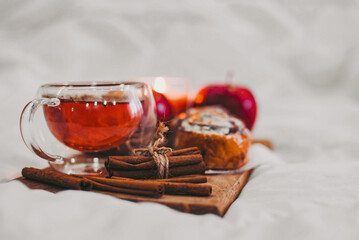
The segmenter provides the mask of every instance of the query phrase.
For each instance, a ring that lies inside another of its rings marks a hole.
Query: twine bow
[[[169,162],[168,158],[166,154],[172,151],[172,149],[167,147],[163,147],[163,146],[166,142],[166,137],[163,135],[169,130],[168,127],[162,122],[160,122],[155,134],[154,139],[155,139],[152,145],[148,147],[144,148],[140,148],[132,149],[132,152],[134,155],[151,156],[157,166],[157,178],[161,179],[164,178],[168,178],[169,170]]]

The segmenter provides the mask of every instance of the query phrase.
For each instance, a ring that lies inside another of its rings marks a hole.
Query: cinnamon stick
[[[109,156],[109,157],[105,163],[107,167],[111,161],[120,161],[132,164],[139,164],[141,163],[153,161],[153,158],[149,156]],[[109,167],[112,167],[110,164]]]
[[[110,168],[107,168],[110,177],[113,176],[123,177],[128,178],[139,179],[154,178],[156,175],[156,171],[155,169],[145,170],[135,170],[131,171],[121,170],[114,170]],[[181,166],[169,168],[169,177],[173,177],[185,175],[198,174],[203,174],[205,170],[205,165],[203,161],[199,163],[191,165]]]
[[[186,148],[172,151],[167,153],[167,156],[174,156],[185,155],[200,154],[200,151],[198,147],[188,147],[190,148]]]
[[[158,179],[144,180],[147,181],[166,182],[170,182],[187,183],[206,183],[207,181],[207,177],[205,176],[190,176],[188,177],[179,177],[164,179]],[[118,177],[114,176],[110,179],[126,180],[129,178]]]
[[[146,181],[134,180],[126,178],[117,179],[111,178],[113,179],[101,177],[90,177],[89,175],[88,179],[95,181],[99,183],[115,186],[115,187],[119,187],[131,189],[138,189],[142,190],[155,192],[162,193],[164,192],[164,184],[160,182],[150,181]]]
[[[98,181],[108,185],[115,186],[133,187],[137,188],[143,188],[144,185],[155,186],[159,185],[165,188],[165,194],[180,195],[208,196],[211,194],[212,189],[211,185],[207,184],[199,184],[180,182],[182,183],[174,182],[168,182],[164,181],[160,182],[157,180],[135,180],[123,178],[116,178],[116,177],[109,179],[101,178],[95,177],[97,178],[92,178],[94,181]]]
[[[88,191],[92,189],[93,185],[91,182],[85,179],[76,178],[76,177],[52,170],[48,169],[39,169],[26,167],[22,169],[22,175],[26,178],[33,180],[52,184],[61,187],[71,189],[84,190]]]
[[[170,182],[187,183],[206,183],[207,181],[207,177],[205,176],[195,176],[191,177],[180,177],[165,179],[155,179],[155,181],[164,182]]]
[[[112,185],[100,183],[100,182],[88,179],[93,185],[93,188],[102,191],[107,191],[112,192],[129,194],[136,195],[140,195],[149,197],[153,197],[158,198],[162,196],[164,192],[164,186],[160,187],[159,187],[157,191],[153,191],[138,189],[132,189],[128,188],[118,187]]]
[[[149,156],[111,156],[109,157],[113,160],[120,160],[129,163],[133,164],[137,164],[145,162],[148,162],[153,160],[153,158]],[[188,148],[187,148],[176,150],[166,153],[167,156],[178,156],[191,155],[195,155],[200,154],[200,150],[196,147],[190,147]]]
[[[212,189],[211,185],[207,184],[203,184],[185,183],[168,182],[164,182],[165,186],[165,192],[166,194],[179,195],[185,195],[204,196],[210,196]]]
[[[137,170],[156,169],[157,167],[154,161],[152,161],[152,157],[140,158],[135,157],[135,158],[127,156],[110,156],[106,162],[106,167],[115,170]],[[169,167],[175,167],[200,163],[203,159],[201,154],[195,154],[194,155],[178,156],[172,156],[168,157],[169,163]],[[144,162],[136,164],[141,158]],[[146,159],[149,158],[149,160]]]

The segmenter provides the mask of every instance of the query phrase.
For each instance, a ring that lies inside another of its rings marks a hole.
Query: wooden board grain
[[[165,195],[158,199],[146,197],[101,191],[94,191],[94,192],[113,196],[118,198],[136,202],[153,202],[165,205],[176,210],[183,212],[195,214],[203,214],[210,213],[222,216],[224,215],[230,206],[238,196],[245,185],[250,175],[250,171],[245,171],[247,172],[216,175],[207,175],[208,182],[212,187],[212,193],[210,197],[187,196],[169,195]],[[34,181],[21,177],[17,179],[32,189],[42,189],[54,193],[66,190],[59,187]]]
[[[272,150],[273,150],[273,145],[271,141],[267,139],[252,139],[251,142],[253,144],[261,144]]]

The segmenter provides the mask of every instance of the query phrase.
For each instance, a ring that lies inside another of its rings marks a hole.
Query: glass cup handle
[[[37,130],[34,125],[34,117],[36,112],[41,106],[45,105],[54,107],[60,105],[60,100],[56,98],[39,98],[31,101],[25,106],[22,112],[20,119],[20,129],[23,140],[28,148],[34,153],[40,157],[49,161],[53,161],[62,162],[62,158],[60,156],[54,155],[47,153],[41,148],[36,140],[35,136],[37,135]]]

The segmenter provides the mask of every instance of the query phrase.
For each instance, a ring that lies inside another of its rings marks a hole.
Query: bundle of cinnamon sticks
[[[157,171],[157,166],[151,156],[110,156],[105,164],[107,170],[110,178],[106,177],[73,175],[69,175],[49,169],[23,168],[22,175],[26,178],[42,182],[56,185],[68,189],[105,191],[151,197],[160,197],[164,194],[207,196],[211,194],[212,189],[211,185],[200,183],[206,183],[208,179],[204,176],[189,176],[183,177],[184,175],[203,174],[205,170],[205,164],[198,148],[193,147],[189,148],[176,150],[166,153],[168,161],[168,176],[171,178],[161,179],[155,179]]]
[[[45,169],[27,168],[27,167],[22,170],[22,175],[26,178],[33,180],[58,186],[67,189],[85,190],[89,191],[93,190],[127,194],[158,198],[165,194],[185,195],[206,196],[210,196],[212,189],[211,185],[207,184],[199,184],[202,183],[206,183],[208,179],[204,176],[191,176],[167,179],[141,180],[137,180],[125,178],[117,177],[108,178],[104,177],[69,175],[49,169]]]
[[[152,156],[110,156],[106,162],[105,165],[110,177],[113,176],[138,179],[156,178],[157,166],[153,160]],[[195,174],[203,174],[205,170],[205,166],[202,155],[200,154],[200,150],[196,147],[190,147],[192,148],[187,148],[173,151],[166,153],[168,160],[169,166],[169,170],[168,177],[172,177]]]

